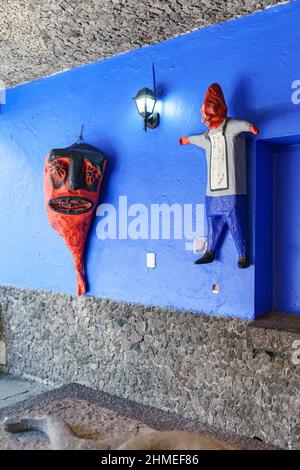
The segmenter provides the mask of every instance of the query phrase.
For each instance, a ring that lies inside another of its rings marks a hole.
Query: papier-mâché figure
[[[207,168],[206,210],[208,229],[207,250],[202,257],[194,263],[199,264],[206,264],[214,261],[216,252],[220,246],[221,236],[226,224],[229,228],[239,254],[238,263],[238,268],[246,268],[250,265],[248,252],[247,233],[248,206],[247,195],[246,156],[244,142],[237,138],[242,132],[250,132],[255,135],[260,133],[255,126],[246,121],[234,119],[227,117],[227,108],[222,90],[219,84],[213,83],[207,90],[201,111],[203,123],[210,129],[202,134],[185,137],[181,137],[179,141],[180,145],[193,144],[205,149],[206,154]]]

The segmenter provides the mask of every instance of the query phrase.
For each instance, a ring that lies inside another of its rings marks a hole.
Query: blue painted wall
[[[136,203],[204,203],[206,172],[203,154],[194,146],[179,148],[177,137],[205,131],[198,112],[207,87],[213,80],[222,84],[231,115],[252,121],[262,129],[260,140],[300,134],[300,105],[294,105],[291,100],[293,80],[300,79],[300,55],[297,47],[300,37],[300,1],[295,2],[224,24],[200,30],[172,40],[8,90],[6,103],[0,118],[0,178],[1,200],[0,257],[0,283],[4,284],[61,291],[73,293],[75,288],[75,276],[70,255],[63,241],[47,222],[43,196],[43,158],[50,148],[70,145],[76,138],[82,122],[85,126],[85,140],[101,149],[110,159],[102,194],[102,201],[117,205],[119,195],[127,195],[129,204]],[[119,300],[202,311],[213,314],[252,318],[271,307],[269,298],[258,287],[264,269],[257,271],[254,264],[247,271],[236,268],[237,256],[231,236],[227,235],[218,260],[211,265],[200,267],[193,264],[195,254],[186,251],[182,240],[99,240],[96,235],[97,218],[92,228],[87,255],[87,270],[91,295],[106,296]],[[139,88],[151,85],[151,62],[155,63],[158,89],[161,99],[161,123],[158,129],[144,133],[132,99]],[[255,231],[257,200],[255,141],[249,139],[249,187],[251,210],[251,249],[253,262],[257,251],[263,252],[262,239]],[[157,253],[157,269],[147,271],[145,261],[147,250]],[[212,294],[212,283],[220,284],[219,295]],[[259,197],[263,197],[263,181],[261,177]],[[269,289],[273,281],[267,278]]]

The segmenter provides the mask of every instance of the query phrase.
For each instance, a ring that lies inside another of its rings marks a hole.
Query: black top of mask
[[[63,158],[74,157],[86,158],[102,167],[107,158],[101,151],[92,145],[79,143],[76,143],[68,147],[60,149],[53,149],[50,151],[48,161],[50,162],[59,157]]]

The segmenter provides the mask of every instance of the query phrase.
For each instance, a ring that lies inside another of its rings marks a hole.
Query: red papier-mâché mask
[[[46,156],[44,172],[44,188],[46,207],[48,219],[52,227],[61,235],[72,254],[76,272],[77,294],[81,295],[87,292],[83,262],[86,238],[89,231],[93,213],[98,203],[101,184],[107,162],[107,158],[96,148],[87,144],[76,144],[63,149],[54,149]]]

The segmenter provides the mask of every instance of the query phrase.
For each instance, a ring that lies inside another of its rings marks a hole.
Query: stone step
[[[44,392],[49,389],[45,387],[45,386],[31,382],[27,380],[7,374],[0,374],[0,408],[2,408],[14,404],[32,397]]]

